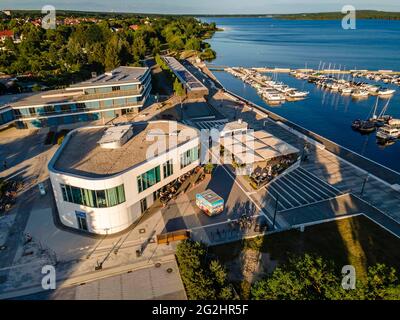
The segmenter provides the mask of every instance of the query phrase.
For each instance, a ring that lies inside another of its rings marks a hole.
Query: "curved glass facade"
[[[104,190],[90,190],[63,184],[60,184],[64,201],[95,208],[101,208],[112,207],[120,204],[126,201],[125,197],[124,185],[122,185],[112,188]]]

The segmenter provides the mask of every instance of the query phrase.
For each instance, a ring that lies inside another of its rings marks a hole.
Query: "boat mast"
[[[374,109],[372,118],[375,119],[377,118],[376,112],[379,98],[379,97],[378,95],[376,101],[373,111]]]
[[[389,103],[391,99],[390,97],[387,102],[379,115],[379,118],[382,118],[387,110]]]

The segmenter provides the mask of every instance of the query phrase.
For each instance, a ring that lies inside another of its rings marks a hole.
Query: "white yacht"
[[[269,102],[273,102],[278,103],[282,102],[286,100],[284,96],[281,94],[277,92],[264,91],[263,93],[263,97]]]
[[[379,128],[376,135],[378,139],[387,140],[393,140],[399,138],[400,138],[400,130],[399,128],[395,128],[389,125],[382,126],[384,127]]]
[[[397,91],[393,89],[382,89],[377,92],[379,96],[388,96],[392,95]]]
[[[349,87],[344,87],[340,89],[340,92],[344,95],[350,95],[353,91],[353,89]]]
[[[330,88],[332,91],[339,91],[340,86],[338,85],[340,84],[334,83],[333,83]]]
[[[296,99],[301,99],[306,97],[309,93],[310,92],[303,91],[305,92],[292,90],[290,91],[289,91],[285,93],[289,98]]]
[[[355,91],[351,94],[353,98],[364,98],[368,97],[369,93],[368,91],[362,90],[357,90]]]

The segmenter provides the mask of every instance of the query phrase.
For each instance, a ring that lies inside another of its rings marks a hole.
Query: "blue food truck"
[[[224,199],[222,198],[213,191],[209,189],[201,193],[197,194],[196,195],[196,204],[203,212],[209,216],[213,216],[221,213],[224,209]]]

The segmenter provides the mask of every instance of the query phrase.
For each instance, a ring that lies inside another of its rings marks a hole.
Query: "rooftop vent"
[[[101,148],[110,149],[116,149],[122,147],[133,135],[133,129],[132,125],[123,125],[119,126],[114,126],[107,129],[98,143],[99,144]]]

